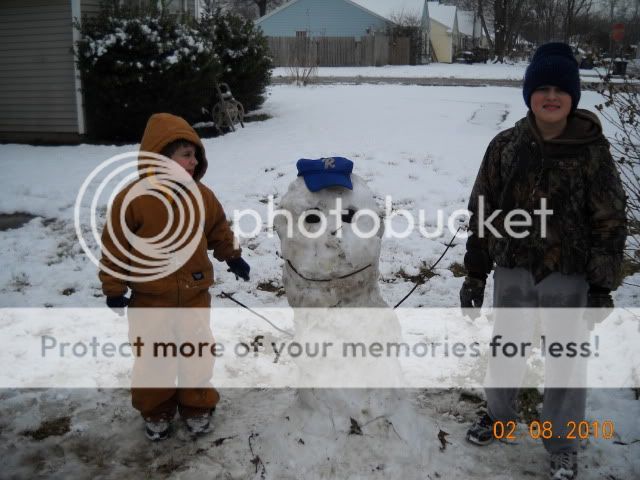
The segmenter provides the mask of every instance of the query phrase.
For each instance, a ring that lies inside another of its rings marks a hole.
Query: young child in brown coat
[[[212,298],[208,290],[214,282],[213,268],[206,251],[212,249],[215,258],[228,263],[230,271],[248,281],[250,267],[242,258],[222,207],[213,192],[200,182],[207,169],[207,161],[203,144],[194,129],[182,118],[165,113],[150,116],[141,142],[139,160],[140,179],[125,187],[114,199],[102,237],[102,256],[99,276],[108,305],[122,316],[124,307],[128,306],[129,337],[132,344],[139,339],[150,350],[149,339],[172,339],[214,343],[208,319]],[[182,363],[174,358],[151,358],[134,351],[135,357],[132,382],[132,404],[144,416],[147,438],[157,441],[168,437],[171,420],[177,409],[193,434],[208,432],[211,413],[219,400],[219,395],[209,382],[213,368],[213,358],[187,359]],[[151,152],[171,159],[185,171],[168,166],[179,173],[177,183],[163,183],[162,168],[149,167],[152,156],[144,152]],[[154,237],[168,242],[168,253],[163,267],[165,271],[150,268],[146,261],[158,261],[147,247]],[[131,288],[131,298],[125,296]],[[184,308],[194,309],[184,314]],[[178,377],[178,389],[174,384]]]

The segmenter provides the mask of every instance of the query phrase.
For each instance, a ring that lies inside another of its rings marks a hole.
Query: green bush
[[[191,122],[198,120],[214,80],[221,72],[220,61],[210,37],[202,34],[195,23],[180,23],[175,16],[157,14],[152,15],[132,10],[115,12],[105,8],[99,16],[92,18],[84,18],[80,26],[81,38],[77,45],[76,60],[82,76],[87,128],[88,135],[95,139],[122,141],[140,141],[148,117],[155,112],[167,112],[182,116]]]
[[[232,13],[223,13],[219,10],[205,12],[199,22],[199,29],[203,36],[207,36],[214,45],[214,49],[222,64],[222,71],[220,81],[227,83],[230,87],[235,98],[242,103],[246,111],[257,109],[265,100],[264,94],[266,87],[270,81],[273,65],[269,54],[267,42],[261,31],[255,27],[252,21]]]

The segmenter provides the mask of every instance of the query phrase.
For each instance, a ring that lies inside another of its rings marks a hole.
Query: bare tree
[[[631,53],[627,46],[636,44],[640,42],[640,0],[529,0],[531,13],[528,18],[526,16],[520,29],[525,38],[540,44],[550,41],[562,41],[580,44],[584,49],[596,52],[601,49],[610,50],[614,46],[611,41],[611,26],[615,23],[625,23],[625,36],[623,42],[615,47],[621,47],[621,53]],[[493,0],[483,0],[488,3]]]
[[[557,33],[559,29],[559,20],[561,17],[560,13],[562,9],[562,4],[563,0],[534,0],[533,4],[534,20],[531,25],[535,31],[535,38],[537,43],[541,44],[551,40],[557,39]]]
[[[490,48],[495,52],[496,60],[502,62],[511,51],[532,13],[532,4],[535,0],[450,0],[460,8],[472,10],[480,20],[481,27],[488,41]],[[493,25],[493,32],[488,28]]]
[[[494,48],[496,57],[496,61],[503,62],[505,57],[510,53],[516,42],[525,21],[529,16],[531,12],[530,5],[530,0],[493,0],[494,26],[495,43]]]
[[[258,18],[264,16],[269,11],[283,4],[287,0],[223,0],[219,3],[226,3],[226,7],[248,18]]]
[[[488,30],[484,10],[484,4],[483,0],[477,0],[477,8],[478,16],[480,19],[482,28],[484,32],[490,47],[493,50],[495,47],[492,36]]]
[[[254,0],[254,3],[258,6],[259,12],[259,16],[261,17],[265,15],[266,15],[267,9],[267,0]]]
[[[563,23],[563,40],[568,43],[573,33],[573,26],[577,16],[583,14],[587,14],[590,10],[592,6],[592,0],[564,0],[565,5]]]
[[[503,62],[506,48],[507,28],[507,10],[508,0],[494,0],[493,4],[494,22],[494,29],[495,41],[494,48],[496,57],[498,61]]]
[[[604,103],[596,106],[605,119],[609,121],[615,128],[615,133],[611,141],[612,152],[616,161],[622,181],[627,193],[627,215],[629,226],[629,236],[627,240],[626,257],[628,264],[633,271],[640,270],[640,91],[629,80],[622,83],[613,83],[608,79],[599,91],[603,97]]]

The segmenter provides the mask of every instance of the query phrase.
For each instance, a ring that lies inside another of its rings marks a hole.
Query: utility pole
[[[616,1],[617,0],[609,0],[610,8],[610,24],[612,27],[614,20],[614,9]],[[609,56],[611,59],[612,62],[613,60],[613,39],[611,33],[610,34],[610,39]]]

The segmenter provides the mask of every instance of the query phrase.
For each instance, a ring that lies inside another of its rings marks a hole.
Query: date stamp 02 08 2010
[[[601,422],[595,421],[591,422],[585,421],[569,421],[561,430],[561,434],[555,433],[552,422],[548,421],[541,422],[537,420],[530,422],[526,431],[529,436],[533,439],[546,439],[555,438],[578,439],[596,438],[611,439],[614,437],[615,428],[613,422],[609,420]],[[513,421],[501,422],[503,421],[493,421],[493,437],[499,440],[516,440],[517,422]]]

